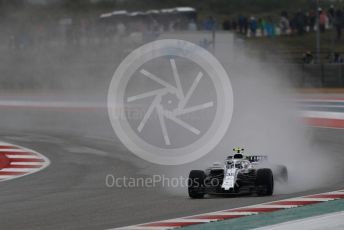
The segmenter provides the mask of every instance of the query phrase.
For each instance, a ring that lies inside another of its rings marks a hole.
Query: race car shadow
[[[255,197],[259,196],[255,193],[243,193],[239,194],[209,194],[203,198],[207,199],[208,197],[208,199],[225,198],[230,198],[247,197]]]

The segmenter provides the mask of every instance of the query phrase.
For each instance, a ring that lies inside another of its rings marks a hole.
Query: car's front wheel
[[[188,193],[190,198],[198,199],[203,198],[205,194],[204,189],[204,183],[205,175],[204,171],[200,170],[192,170],[189,175],[188,186]]]
[[[256,182],[257,194],[260,196],[268,196],[273,194],[274,186],[274,181],[273,174],[271,170],[272,169],[266,169],[262,168],[264,169],[258,169],[257,172]]]

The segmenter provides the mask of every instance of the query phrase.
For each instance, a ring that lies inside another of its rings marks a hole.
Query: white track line
[[[36,155],[5,155],[10,159],[15,158],[19,159],[17,158],[32,159],[40,159],[42,158]]]
[[[269,209],[267,208],[275,209],[273,208],[283,209],[294,208],[299,206],[297,205],[282,205],[270,204],[266,203],[268,204],[261,204],[249,206],[246,206],[245,209],[248,208],[246,209],[253,208],[264,208]],[[278,201],[280,201],[279,199]],[[273,202],[275,202],[274,200]],[[239,207],[238,209],[240,209]]]
[[[26,150],[20,149],[0,149],[0,153],[5,152],[28,152]]]
[[[323,202],[327,201],[334,200],[333,198],[313,198],[304,197],[300,198],[293,198],[285,200],[286,201],[316,201]]]
[[[336,112],[322,111],[303,111],[302,114],[303,117],[310,118],[317,118],[334,119],[343,120],[344,118],[344,113],[340,112]]]
[[[195,222],[195,223],[199,222],[204,223],[211,222],[211,220],[207,219],[195,219],[189,218],[191,219],[179,218],[174,218],[176,219],[171,219],[160,221],[158,222],[160,223],[164,223],[168,222],[166,223],[173,222],[178,222],[182,223],[189,222]]]
[[[45,162],[11,162],[10,165],[41,165]]]
[[[215,212],[211,214],[216,215],[248,215],[246,216],[250,215],[254,215],[259,213],[257,212],[246,212],[242,211],[244,212],[233,211],[229,211],[223,212],[225,211],[221,211],[219,212]]]
[[[2,172],[28,172],[33,171],[38,169],[40,168],[4,168],[0,170]]]

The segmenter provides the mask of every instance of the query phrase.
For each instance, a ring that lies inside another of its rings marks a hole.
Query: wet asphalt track
[[[1,207],[0,211],[1,229],[104,229],[129,225],[145,222],[237,207],[297,196],[335,190],[343,187],[344,180],[335,180],[329,179],[329,183],[320,188],[293,194],[277,195],[270,197],[216,197],[200,200],[192,200],[184,195],[172,195],[165,192],[160,188],[134,188],[130,189],[106,187],[105,180],[107,174],[138,177],[147,168],[152,167],[126,151],[121,144],[114,139],[111,128],[104,124],[98,123],[97,127],[110,136],[97,135],[97,130],[93,126],[93,132],[89,132],[84,119],[91,121],[92,116],[82,111],[73,111],[68,121],[75,119],[72,123],[64,124],[51,121],[49,115],[52,111],[40,111],[41,117],[36,121],[32,118],[23,118],[22,111],[30,111],[26,108],[21,111],[2,108],[3,120],[0,139],[31,148],[47,156],[51,161],[51,165],[46,169],[38,173],[10,181],[0,183],[0,199]],[[334,157],[338,163],[338,167],[344,163],[343,144],[344,132],[340,130],[317,129],[314,136],[314,142],[325,148],[329,157]],[[35,127],[26,126],[21,131],[20,122],[33,124],[37,122]],[[22,116],[23,120],[18,120],[15,128],[10,121],[16,118]],[[48,130],[38,124],[50,124]],[[62,122],[67,117],[58,117]],[[92,122],[88,122],[88,126],[92,126]],[[56,117],[58,112],[53,111]],[[107,122],[105,114],[103,118]],[[83,119],[80,118],[83,113]]]

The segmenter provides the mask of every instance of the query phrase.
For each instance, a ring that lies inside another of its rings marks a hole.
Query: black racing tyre
[[[273,194],[274,187],[274,183],[273,174],[271,169],[264,168],[262,169],[258,169],[257,171],[256,184],[257,190],[257,194],[260,196],[269,196]]]
[[[190,198],[197,199],[203,198],[205,194],[204,189],[204,183],[205,175],[204,171],[200,170],[192,170],[189,175],[188,186],[188,193]]]

